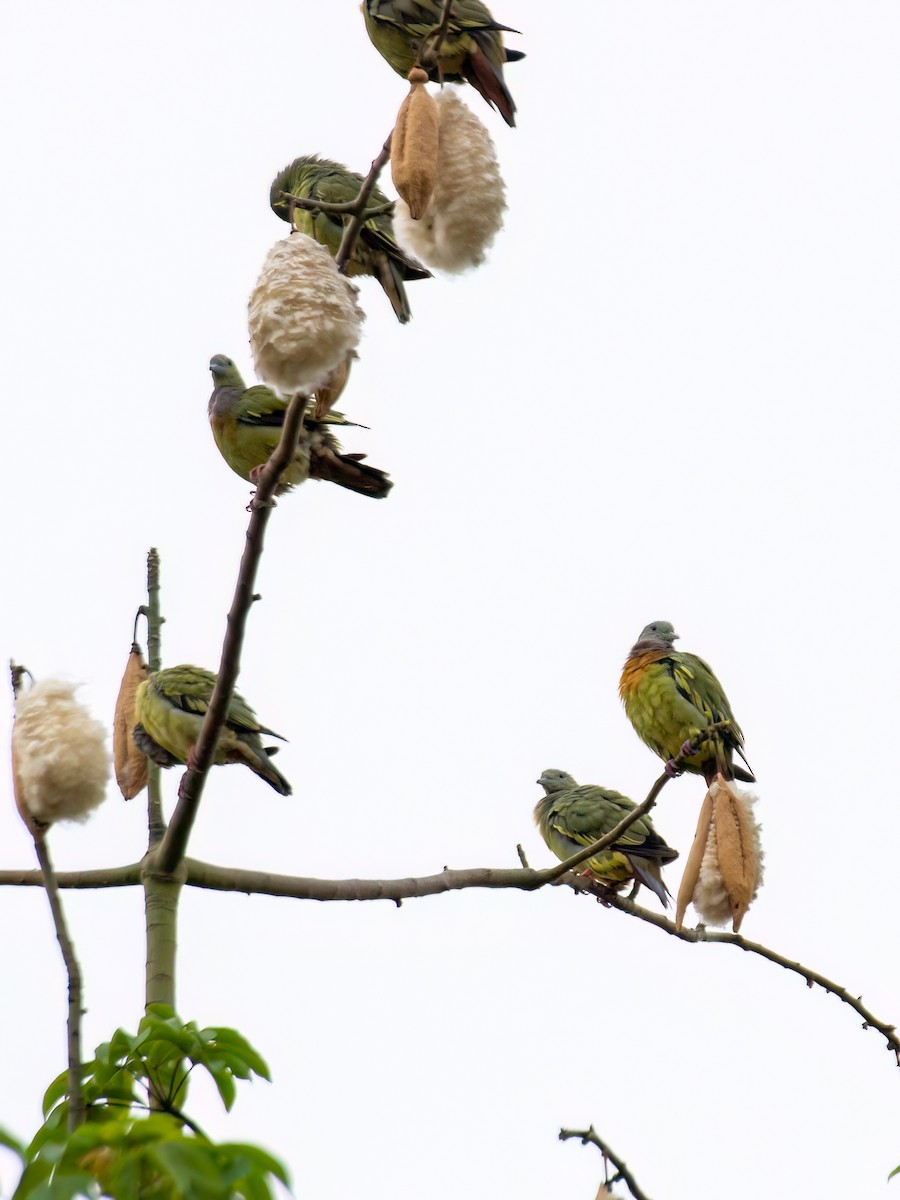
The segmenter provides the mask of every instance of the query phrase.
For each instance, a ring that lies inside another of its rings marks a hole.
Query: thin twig
[[[448,32],[454,0],[444,0],[442,14],[438,25],[422,39],[416,65],[426,70],[429,74],[434,67],[439,64],[440,49]]]
[[[339,272],[346,274],[346,268],[354,252],[365,218],[365,212],[368,201],[377,181],[379,174],[390,158],[390,152],[393,129],[386,139],[379,154],[372,163],[369,171],[362,183],[356,198],[347,211],[353,213],[351,219],[345,226],[340,246],[335,259]]]
[[[146,608],[148,664],[151,673],[161,669],[161,629],[164,619],[161,615],[160,604],[160,558],[158,550],[151,548],[147,556],[147,576],[148,604]],[[162,804],[160,767],[148,758],[148,835],[149,847],[152,851],[160,842],[165,832],[165,822]]]
[[[86,1113],[82,1079],[81,1041],[82,985],[81,972],[72,941],[68,931],[58,885],[45,839],[46,831],[42,830],[34,833],[34,844],[49,902],[57,938],[61,949],[68,978],[67,1048],[68,1052],[68,1128],[71,1133],[84,1122]]]
[[[808,987],[818,986],[850,1006],[863,1020],[863,1030],[872,1027],[883,1036],[900,1067],[900,1038],[894,1025],[880,1020],[863,1004],[860,997],[853,996],[847,989],[815,971],[739,934],[727,932],[711,932],[701,925],[694,929],[677,930],[674,922],[662,915],[640,907],[625,897],[613,896],[610,900],[610,906],[653,925],[680,940],[691,943],[717,943],[735,946],[749,953],[757,955],[803,978]]]
[[[288,191],[280,191],[280,198],[288,201],[291,207],[318,214],[361,216],[363,222],[374,217],[391,213],[395,207],[395,202],[389,201],[365,209],[360,213],[358,193],[354,200],[343,202],[327,202],[317,198],[309,197],[298,197]]]
[[[182,778],[179,790],[179,800],[168,829],[159,847],[156,869],[164,873],[172,873],[184,855],[218,739],[225,720],[240,667],[240,658],[247,618],[255,597],[255,579],[264,544],[264,535],[273,506],[273,498],[280,476],[294,458],[309,396],[298,392],[288,406],[279,443],[258,477],[256,494],[251,502],[251,515],[232,604],[229,612],[217,678],[194,750],[193,765]]]
[[[605,1159],[609,1160],[616,1169],[618,1178],[627,1185],[635,1200],[650,1200],[646,1193],[641,1189],[625,1164],[599,1136],[591,1125],[587,1131],[580,1131],[560,1129],[558,1136],[561,1141],[576,1138],[580,1139],[583,1145],[592,1143],[599,1148]]]

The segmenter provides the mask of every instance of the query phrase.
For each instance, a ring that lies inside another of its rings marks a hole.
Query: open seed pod
[[[356,290],[339,272],[330,252],[307,235],[296,232],[271,247],[248,303],[250,342],[257,374],[267,384],[285,396],[315,388],[343,363],[359,342],[364,315],[356,301]]]
[[[502,224],[506,207],[505,188],[492,140],[485,126],[453,89],[445,87],[435,99],[439,120],[439,136],[437,181],[426,210],[417,221],[402,198],[396,205],[394,226],[400,240],[427,265],[451,273],[464,271],[480,265]]]
[[[149,676],[139,648],[135,642],[131,649],[120,686],[115,709],[113,732],[113,752],[115,775],[120,791],[126,801],[134,797],[146,786],[148,778],[148,761],[146,756],[136,745],[131,734],[136,723],[135,710],[135,699],[138,685]]]
[[[26,824],[32,832],[60,820],[84,821],[104,798],[110,763],[105,743],[106,729],[73,697],[78,685],[56,678],[47,678],[36,683],[26,692],[17,697],[12,739],[13,772],[16,804]]]
[[[415,67],[409,72],[410,90],[399,111],[391,142],[391,169],[393,182],[401,198],[405,201],[411,218],[417,222],[423,216],[433,193],[438,176],[439,140],[439,118],[437,103],[425,86],[428,76],[421,68]]]
[[[739,931],[743,918],[756,895],[762,880],[762,854],[758,824],[753,814],[755,796],[719,774],[707,793],[679,892],[676,925],[680,930],[687,903],[692,901],[703,923],[723,926],[730,918],[734,932]]]

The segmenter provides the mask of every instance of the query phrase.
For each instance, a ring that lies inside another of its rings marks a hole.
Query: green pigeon
[[[547,846],[560,860],[564,860],[606,835],[637,806],[633,801],[616,791],[593,785],[578,785],[572,776],[564,771],[548,768],[537,781],[546,793],[534,808],[535,821]],[[617,891],[633,878],[637,888],[641,883],[653,891],[664,907],[668,907],[669,892],[662,880],[661,867],[678,857],[678,852],[670,847],[655,831],[648,815],[637,819],[616,842],[583,865],[582,872]]]
[[[215,673],[192,665],[181,665],[152,673],[138,686],[135,699],[136,725],[132,732],[133,739],[140,750],[161,767],[169,767],[179,763],[192,765],[193,753],[216,681]],[[253,711],[236,691],[231,698],[224,726],[220,734],[214,759],[214,764],[243,763],[282,795],[291,795],[291,784],[272,766],[270,758],[278,748],[263,746],[261,735],[283,738],[259,723]]]
[[[678,636],[669,622],[656,620],[646,626],[626,659],[619,684],[619,694],[631,723],[642,740],[665,761],[667,774],[676,774],[683,770],[703,775],[709,786],[719,771],[728,779],[756,782],[743,753],[743,737],[721,685],[709,665],[694,654],[674,651],[673,646]],[[676,767],[673,760],[696,744],[707,724],[729,721],[730,726],[699,745],[699,751]],[[747,770],[734,766],[733,757],[735,751],[745,763]]]
[[[428,75],[435,82],[453,82],[467,80],[489,104],[498,110],[508,125],[514,126],[516,107],[504,80],[503,67],[506,62],[519,60],[526,56],[522,52],[505,49],[501,34],[520,32],[496,22],[485,5],[478,0],[454,0],[450,21],[435,64]],[[441,20],[443,0],[364,0],[362,8],[370,40],[382,56],[396,72],[406,77],[418,61],[430,34],[435,34]]]
[[[290,196],[342,204],[355,201],[363,181],[362,177],[338,163],[312,155],[297,158],[277,175],[270,187],[270,205],[277,216],[292,224],[293,228],[313,238],[326,247],[333,256],[337,256],[346,223],[351,219],[348,215],[309,211],[291,204]],[[385,211],[366,220],[346,269],[348,276],[369,275],[376,277],[387,295],[400,322],[407,323],[411,316],[403,282],[431,278],[431,273],[416,260],[402,250],[395,239],[391,214]],[[378,207],[388,204],[386,196],[376,186],[370,196],[369,207]]]
[[[209,363],[215,386],[209,401],[208,414],[215,442],[223,458],[236,474],[255,483],[257,469],[264,465],[279,442],[288,402],[267,387],[260,385],[247,388],[235,363],[225,355],[216,354]],[[338,413],[332,412],[317,420],[307,413],[294,460],[282,475],[275,494],[281,494],[309,478],[327,480],[358,493],[376,498],[385,498],[392,485],[386,473],[363,462],[364,455],[343,453],[329,425],[353,425]]]

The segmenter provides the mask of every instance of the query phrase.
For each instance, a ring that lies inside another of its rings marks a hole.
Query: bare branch
[[[646,1193],[641,1189],[625,1164],[597,1134],[592,1125],[585,1131],[580,1131],[560,1129],[558,1136],[560,1141],[564,1141],[573,1138],[579,1138],[583,1145],[592,1143],[598,1147],[606,1160],[612,1163],[616,1170],[618,1178],[627,1185],[635,1200],[650,1200]]]
[[[346,224],[339,249],[335,259],[339,272],[346,274],[346,267],[352,257],[365,219],[365,211],[367,204],[381,171],[390,158],[391,141],[393,134],[393,129],[386,139],[379,154],[372,163],[370,169],[361,186],[358,195],[348,211],[353,212],[352,219]]]
[[[49,902],[57,938],[61,949],[68,978],[68,1009],[67,1022],[68,1076],[67,1093],[69,1105],[68,1112],[68,1128],[71,1133],[84,1122],[86,1110],[82,1083],[81,1054],[82,981],[80,968],[68,930],[62,905],[59,888],[46,842],[46,830],[40,830],[34,833],[34,844]]]
[[[353,200],[344,202],[328,202],[314,197],[299,197],[288,191],[281,191],[279,195],[281,199],[287,200],[291,209],[301,209],[315,214],[346,215],[361,215],[363,222],[376,216],[388,214],[392,212],[395,206],[394,202],[390,201],[367,208],[360,214],[359,193]]]
[[[872,1027],[884,1037],[890,1050],[900,1066],[900,1039],[894,1025],[879,1020],[862,1002],[860,997],[855,997],[843,987],[821,974],[783,956],[761,944],[750,941],[739,934],[724,932],[711,932],[701,925],[694,929],[677,930],[674,922],[662,915],[642,908],[626,898],[613,895],[609,900],[610,906],[650,924],[683,941],[693,943],[715,943],[733,945],[749,953],[757,955],[803,978],[809,988],[817,985],[847,1004],[863,1019],[863,1030]]]
[[[274,504],[274,495],[280,476],[294,458],[309,396],[298,392],[288,406],[279,443],[258,477],[256,494],[251,502],[251,515],[232,604],[228,617],[217,679],[193,754],[193,764],[182,778],[179,790],[179,801],[168,829],[158,849],[157,871],[171,875],[184,855],[203,789],[240,669],[240,658],[247,618],[255,597],[254,585],[259,562],[263,551],[265,530]]]
[[[428,71],[438,63],[440,48],[447,34],[452,13],[454,0],[444,0],[443,10],[439,24],[435,27],[434,31],[423,38],[417,65],[421,66]]]
[[[164,620],[160,607],[160,557],[157,549],[150,548],[147,558],[147,573],[148,605],[146,609],[148,664],[151,673],[161,669],[161,626]],[[159,845],[166,828],[162,804],[160,767],[148,758],[148,833],[150,850]]]
[[[59,872],[56,876],[58,887],[66,889],[97,889],[133,886],[140,883],[142,863],[138,862],[126,866],[78,871]],[[22,869],[9,869],[0,871],[0,886],[43,886],[44,882],[41,871]]]

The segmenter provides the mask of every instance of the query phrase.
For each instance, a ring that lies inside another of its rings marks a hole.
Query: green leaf
[[[259,1147],[251,1144],[237,1143],[221,1143],[218,1150],[241,1155],[260,1171],[273,1175],[288,1188],[290,1187],[290,1177],[286,1167],[273,1155]]]
[[[0,1128],[0,1145],[16,1153],[23,1162],[26,1160],[25,1149],[25,1145],[1,1127]]]
[[[231,1111],[236,1095],[236,1086],[232,1075],[226,1068],[209,1069],[219,1093],[226,1111]]]
[[[212,1147],[194,1140],[185,1140],[161,1143],[148,1152],[148,1157],[157,1163],[162,1171],[170,1177],[179,1195],[191,1196],[193,1200],[222,1200],[227,1194],[223,1189],[220,1174],[211,1153]]]
[[[888,1176],[888,1181],[900,1173],[900,1165],[899,1165],[893,1169]]]
[[[43,1114],[46,1119],[51,1109],[65,1096],[68,1079],[68,1072],[65,1070],[53,1080],[46,1090],[43,1099]]]

